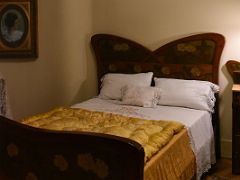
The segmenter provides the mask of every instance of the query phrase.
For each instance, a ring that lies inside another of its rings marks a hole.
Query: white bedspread
[[[196,157],[197,169],[197,179],[200,179],[201,175],[206,172],[211,168],[211,164],[215,163],[214,137],[212,125],[211,120],[211,116],[210,112],[198,110],[186,108],[166,106],[158,106],[155,108],[146,108],[134,106],[122,105],[120,101],[112,100],[105,100],[98,98],[94,98],[87,101],[77,104],[76,104],[71,107],[78,108],[82,108],[90,110],[108,112],[120,114],[133,117],[137,117],[146,119],[159,120],[173,120],[178,121],[184,124],[188,131],[193,151]]]

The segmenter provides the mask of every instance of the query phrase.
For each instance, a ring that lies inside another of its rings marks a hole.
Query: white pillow
[[[103,99],[113,99],[120,100],[121,98],[121,90],[124,86],[128,85],[132,85],[139,86],[147,87],[151,86],[152,79],[153,75],[153,72],[149,72],[147,73],[129,74],[125,74],[111,73],[104,75],[102,79],[100,80],[102,81],[101,88],[100,92],[99,97]]]
[[[202,110],[206,110],[213,113],[214,109],[215,102],[216,100],[214,94],[218,92],[219,92],[219,86],[213,83],[207,81],[189,80],[176,79],[160,78],[154,78],[155,86],[161,88],[162,92],[158,104],[162,105],[177,106],[185,107]]]
[[[122,88],[122,102],[123,104],[140,106],[143,107],[156,107],[160,97],[161,92],[160,88],[154,87],[144,87],[128,85]]]

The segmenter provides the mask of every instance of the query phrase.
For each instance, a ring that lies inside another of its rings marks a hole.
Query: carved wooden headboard
[[[154,76],[161,77],[188,79],[207,80],[218,84],[218,69],[220,58],[225,42],[224,38],[221,34],[213,33],[204,33],[202,34],[198,34],[183,38],[170,42],[153,51],[131,40],[117,36],[108,34],[97,34],[92,37],[91,41],[97,60],[98,74],[99,84],[100,82],[100,78],[105,74],[110,72],[115,73],[135,73],[153,71]]]
[[[184,79],[206,80],[218,84],[218,73],[220,57],[225,43],[225,39],[223,35],[216,33],[202,33],[175,40],[164,45],[153,51],[134,41],[114,35],[106,34],[96,34],[91,39],[91,43],[96,56],[99,88],[100,88],[102,76],[107,73],[130,73],[153,72],[155,77],[175,78]],[[216,156],[220,158],[220,144],[219,117],[218,113],[219,106],[217,96],[217,101],[214,108],[215,112],[213,115],[212,122],[215,136]]]
[[[239,84],[240,82],[240,62],[236,60],[229,60],[228,62],[227,60],[226,67],[229,73],[230,74],[233,81],[233,83]]]

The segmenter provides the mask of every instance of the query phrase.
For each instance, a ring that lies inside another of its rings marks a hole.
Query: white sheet
[[[76,104],[71,107],[76,108],[82,108],[90,110],[108,112],[120,114],[133,117],[137,117],[146,119],[159,120],[173,120],[178,121],[184,124],[188,131],[193,151],[196,157],[197,169],[197,179],[200,179],[201,175],[206,172],[211,168],[211,164],[215,163],[214,138],[213,130],[211,120],[211,113],[205,111],[186,108],[179,107],[163,106],[158,106],[155,108],[147,108],[134,106],[122,105],[120,101],[114,100],[105,100],[98,98],[94,98],[78,104]]]

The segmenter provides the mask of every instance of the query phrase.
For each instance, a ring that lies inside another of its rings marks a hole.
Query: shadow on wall
[[[228,71],[227,70],[226,65],[223,65],[221,70],[223,74],[226,78],[227,80],[227,84],[225,88],[223,90],[220,99],[221,108],[220,110],[220,122],[221,132],[225,131],[224,132],[225,136],[230,137],[231,137],[231,131],[232,123],[231,118],[232,115],[231,108],[229,110],[229,106],[230,108],[232,103],[232,93],[231,88],[232,90],[233,81]],[[227,119],[230,121],[221,121],[223,119]],[[221,138],[225,138],[227,137],[223,137]],[[223,134],[222,132],[221,134]],[[230,129],[227,129],[228,128]]]
[[[76,94],[73,98],[71,102],[70,101],[70,105],[71,105],[87,100],[91,98],[91,97],[88,92],[88,86],[89,88],[88,84],[90,83],[86,82],[89,80],[86,80],[82,82],[79,88],[77,93]]]
[[[86,48],[86,70],[85,68],[86,77],[79,86],[79,88],[77,92],[73,98],[70,103],[70,105],[84,101],[89,99],[97,95],[98,93],[97,71],[96,64],[96,60],[91,46],[90,41],[92,34],[88,34],[85,38],[85,46],[90,48]]]

